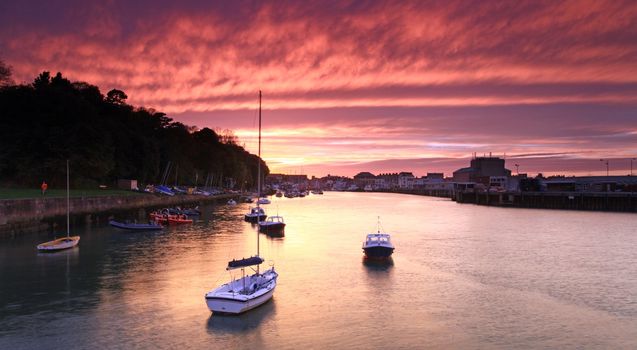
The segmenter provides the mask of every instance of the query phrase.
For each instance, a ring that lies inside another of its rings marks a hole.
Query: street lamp
[[[515,164],[517,175],[519,175],[519,164]]]
[[[606,166],[607,175],[605,176],[609,176],[609,160],[607,159],[600,159],[600,162],[604,162]]]

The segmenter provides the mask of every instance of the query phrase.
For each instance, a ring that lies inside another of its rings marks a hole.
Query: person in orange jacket
[[[44,196],[48,188],[48,186],[46,182],[44,180],[41,185],[42,196]]]

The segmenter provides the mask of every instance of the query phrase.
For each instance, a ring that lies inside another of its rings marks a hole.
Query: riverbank
[[[86,221],[91,221],[91,216],[100,213],[111,211],[151,207],[197,205],[225,200],[238,196],[234,194],[226,194],[210,196],[179,195],[172,197],[153,194],[133,193],[134,194],[118,195],[86,196],[70,198],[70,213],[74,216],[80,215],[85,216]],[[45,230],[51,225],[50,219],[66,215],[66,197],[42,197],[40,198],[16,199],[0,199],[0,237],[12,237],[20,234]]]

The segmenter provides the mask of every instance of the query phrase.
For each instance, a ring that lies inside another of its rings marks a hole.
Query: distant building
[[[444,180],[444,173],[428,173],[427,172],[426,179],[431,180],[437,179]]]
[[[413,181],[415,177],[414,177],[413,173],[409,172],[402,172],[398,174],[398,187],[402,189],[409,189],[413,188]]]
[[[380,188],[385,189],[393,189],[398,187],[398,173],[382,173],[377,176],[377,179],[380,179],[379,183],[382,184]]]
[[[511,177],[511,171],[505,168],[505,160],[498,157],[477,157],[471,160],[470,167],[458,169],[453,174],[453,180],[456,182],[470,182],[481,183],[486,186],[490,185],[492,177]]]

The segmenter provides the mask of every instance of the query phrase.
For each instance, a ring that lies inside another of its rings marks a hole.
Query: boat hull
[[[173,224],[189,224],[193,223],[193,220],[191,219],[177,219],[169,218],[168,221],[168,223],[172,225]]]
[[[72,236],[70,237],[65,237],[61,238],[51,241],[40,244],[37,247],[38,251],[43,252],[53,252],[72,248],[76,246],[79,242],[81,236]]]
[[[115,221],[109,221],[109,224],[114,227],[125,230],[134,231],[144,231],[159,230],[163,229],[163,226],[159,225],[145,224],[131,224],[123,223]]]
[[[373,246],[371,247],[367,247],[363,248],[366,257],[374,259],[377,259],[390,258],[394,251],[394,248],[391,247],[377,246]]]
[[[257,297],[243,301],[242,300],[212,297],[206,297],[206,302],[209,310],[216,314],[240,314],[260,306],[267,302],[273,297],[274,288],[269,291]]]
[[[280,235],[280,236],[284,235],[285,227],[285,223],[265,224],[259,223],[259,232],[271,235]]]
[[[257,223],[260,221],[264,221],[267,217],[267,215],[265,214],[257,216],[258,215],[250,215],[246,214],[243,219],[247,222],[253,223]]]
[[[272,297],[276,286],[278,275],[273,268],[259,275],[246,276],[240,279],[224,285],[210,292],[205,295],[206,303],[210,311],[217,314],[240,314],[255,308],[269,301]],[[248,289],[253,284],[252,294],[244,294],[237,290],[245,289],[246,284]],[[256,287],[258,283],[260,286]]]

